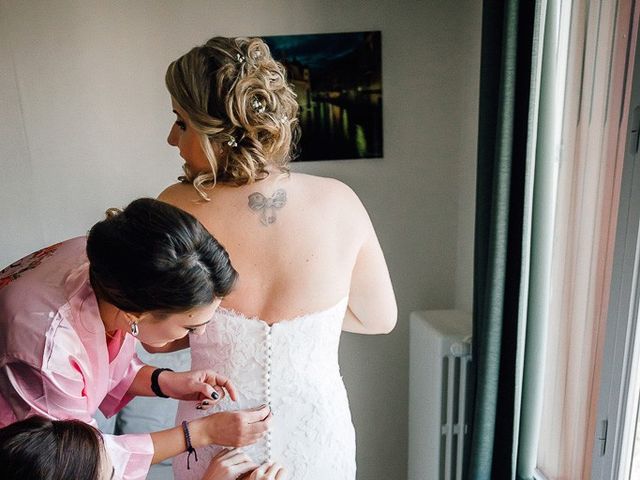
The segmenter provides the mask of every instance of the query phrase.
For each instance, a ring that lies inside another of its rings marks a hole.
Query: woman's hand
[[[188,422],[189,436],[193,447],[197,449],[213,444],[230,447],[242,447],[256,442],[262,437],[268,429],[271,418],[270,408],[264,405],[257,408],[244,410],[221,412],[198,418]],[[186,450],[186,442],[182,425],[173,428],[151,433],[154,451],[152,460],[154,464],[177,455]]]
[[[258,468],[253,471],[247,478],[247,480],[284,480],[286,477],[286,470],[280,465],[275,463],[271,464],[264,464]]]
[[[203,480],[235,480],[242,475],[259,467],[254,463],[248,455],[241,450],[235,449],[222,449],[212,460],[202,479]]]
[[[241,447],[255,443],[267,432],[272,415],[268,406],[264,405],[253,409],[220,412],[193,420],[189,424],[193,446],[196,447],[213,444],[229,447]]]
[[[201,402],[199,407],[205,409],[211,407],[219,400],[225,396],[225,390],[234,402],[237,398],[235,388],[227,378],[210,370],[194,370],[196,371],[180,372],[163,371],[159,374],[158,381],[160,388],[164,394],[172,398],[180,400],[196,400]]]

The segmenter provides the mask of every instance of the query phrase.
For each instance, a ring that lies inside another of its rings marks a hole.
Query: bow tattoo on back
[[[267,226],[274,223],[276,220],[276,210],[282,208],[286,204],[287,198],[286,191],[283,189],[277,189],[270,198],[265,197],[262,193],[256,192],[249,195],[248,200],[249,208],[260,215],[260,220],[263,225]]]

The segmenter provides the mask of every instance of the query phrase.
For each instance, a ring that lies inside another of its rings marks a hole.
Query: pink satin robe
[[[127,392],[138,371],[144,365],[135,354],[136,338],[127,334],[119,350],[109,353],[104,326],[99,316],[97,301],[88,279],[88,265],[85,252],[86,238],[78,237],[47,248],[26,257],[0,272],[0,427],[35,414],[54,419],[78,419],[96,426],[93,416],[99,408],[108,417],[116,413],[132,399]],[[104,444],[115,469],[116,477],[130,480],[146,478],[154,451],[150,434],[132,434],[117,436],[104,434]]]

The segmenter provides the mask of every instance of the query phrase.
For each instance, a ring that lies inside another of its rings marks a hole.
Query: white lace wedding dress
[[[209,368],[230,378],[238,391],[238,402],[233,402],[227,397],[209,411],[196,410],[194,402],[180,402],[176,423],[222,410],[232,410],[255,407],[265,403],[271,406],[273,417],[268,435],[256,444],[244,449],[256,463],[277,462],[285,466],[290,480],[354,480],[356,471],[355,458],[355,437],[346,393],[338,365],[338,344],[347,303],[345,298],[336,305],[325,310],[270,325],[258,319],[247,318],[233,311],[220,308],[202,336],[191,335],[192,357],[192,369]],[[199,462],[195,462],[192,454],[188,471],[186,454],[173,459],[175,480],[200,480],[211,459],[222,447],[211,446],[197,450]]]

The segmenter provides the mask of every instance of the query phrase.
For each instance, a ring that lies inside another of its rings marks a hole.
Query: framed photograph
[[[383,157],[381,35],[379,31],[277,36],[262,37],[269,46],[274,57],[286,67],[289,82],[294,85],[300,107],[299,118],[302,132],[297,161],[309,161],[372,158]]]

